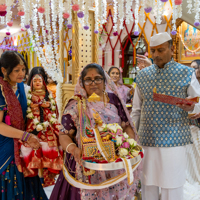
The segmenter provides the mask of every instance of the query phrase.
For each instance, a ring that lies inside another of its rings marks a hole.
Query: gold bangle
[[[75,143],[72,143],[68,144],[66,148],[66,152],[70,154],[68,151],[69,146],[72,145],[77,145]]]

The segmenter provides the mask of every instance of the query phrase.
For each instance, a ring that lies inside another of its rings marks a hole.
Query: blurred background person
[[[56,91],[57,83],[58,82],[54,81],[53,80],[48,74],[47,76],[47,89],[51,91],[54,98],[55,100],[56,98]]]
[[[124,85],[123,83],[122,74],[119,68],[114,66],[109,69],[108,74],[114,83],[115,83],[122,98],[125,103],[130,103],[131,99],[131,93],[133,93],[133,89],[132,87],[130,88]]]
[[[198,59],[191,62],[191,67],[195,69],[197,80],[198,78],[199,84],[200,82],[200,59]]]

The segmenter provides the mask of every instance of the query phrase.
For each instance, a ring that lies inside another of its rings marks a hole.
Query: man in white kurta
[[[200,112],[200,104],[192,105],[176,105],[178,106],[153,101],[153,88],[156,87],[158,93],[161,93],[182,98],[200,96],[199,84],[196,78],[194,70],[173,61],[172,57],[173,53],[173,48],[171,38],[167,32],[155,35],[151,38],[150,45],[152,57],[154,61],[154,64],[140,71],[136,79],[137,86],[135,91],[131,116],[136,126],[140,138],[140,142],[144,149],[143,170],[141,180],[142,178],[142,200],[159,200],[159,187],[161,190],[161,200],[183,200],[183,186],[185,182],[185,171],[186,165],[185,146],[191,143],[191,137],[189,125],[189,121],[187,115],[188,112]]]

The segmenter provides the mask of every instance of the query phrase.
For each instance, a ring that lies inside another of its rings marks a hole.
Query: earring
[[[7,76],[5,74],[3,80],[6,81],[8,81]]]

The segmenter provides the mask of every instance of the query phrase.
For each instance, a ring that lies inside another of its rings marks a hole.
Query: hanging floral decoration
[[[11,0],[1,0],[0,5],[0,24],[6,25],[6,35],[10,35],[10,27],[12,23],[12,17],[13,13],[11,10],[15,5],[18,10],[18,15],[21,20],[21,31],[27,30],[31,43],[41,64],[52,79],[58,82],[57,89],[58,93],[57,98],[58,107],[60,112],[62,97],[61,85],[63,81],[63,77],[61,71],[59,61],[58,45],[59,33],[62,29],[64,24],[68,29],[72,29],[73,25],[72,20],[72,12],[76,13],[84,30],[90,29],[90,25],[89,10],[94,10],[95,16],[95,28],[94,33],[97,34],[102,31],[98,27],[107,22],[107,0],[36,0],[19,0],[15,1]],[[113,21],[114,25],[113,30],[113,35],[117,36],[124,27],[124,19],[127,24],[135,22],[134,35],[138,36],[140,33],[138,23],[144,24],[145,20],[145,13],[152,13],[156,18],[156,23],[160,24],[162,22],[161,18],[164,11],[164,3],[168,2],[168,0],[112,0],[113,10]],[[176,34],[176,20],[182,16],[182,8],[183,0],[171,0],[173,9],[172,26],[172,34]],[[200,10],[200,0],[185,0],[187,3],[188,13],[195,13],[194,26],[200,26],[200,18],[199,14]],[[39,28],[42,28],[42,37],[39,36]]]

